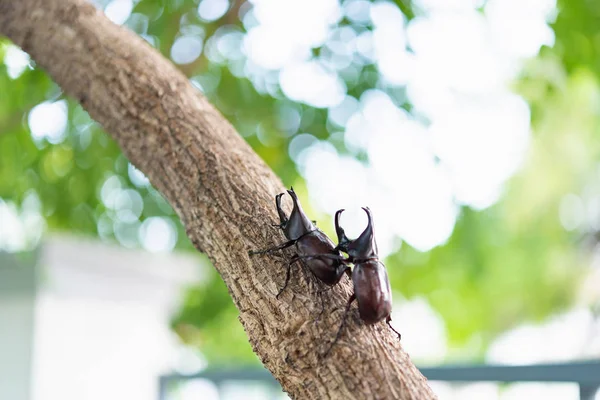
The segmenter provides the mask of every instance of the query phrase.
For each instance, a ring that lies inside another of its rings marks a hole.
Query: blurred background
[[[343,222],[351,236],[360,234],[367,221],[359,206],[369,205],[374,212],[377,240],[389,272],[394,293],[394,324],[402,333],[403,346],[419,366],[466,363],[530,364],[600,358],[600,3],[584,0],[400,0],[394,1],[336,0],[114,0],[93,2],[114,22],[129,27],[172,61],[223,114],[287,185],[295,187],[308,214],[330,235],[334,210],[346,208]],[[21,50],[0,37],[0,399],[156,399],[159,376],[170,373],[193,374],[207,369],[259,371],[262,367],[248,343],[227,290],[207,259],[195,252],[173,210],[142,174],[124,157],[113,140]],[[441,399],[576,399],[579,390],[575,384],[453,384],[432,382]],[[284,398],[279,389],[246,382],[221,384],[198,379],[171,386],[163,399]]]

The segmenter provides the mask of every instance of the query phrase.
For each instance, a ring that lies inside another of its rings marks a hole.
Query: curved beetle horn
[[[360,253],[364,256],[377,256],[377,247],[374,236],[373,224],[373,220],[371,212],[368,207],[361,207],[367,213],[368,223],[365,229],[357,239],[353,241],[353,247]]]
[[[289,237],[293,239],[299,238],[303,235],[316,229],[316,228],[310,219],[306,215],[303,210],[300,204],[297,196],[292,187],[287,192],[291,197],[293,201],[293,208],[286,226],[285,228]]]
[[[335,217],[335,228],[338,239],[338,245],[337,247],[341,249],[346,249],[347,246],[350,241],[347,237],[344,230],[340,225],[339,220],[340,222],[340,217],[343,211],[346,211],[343,209],[341,209],[336,212]]]
[[[281,193],[276,196],[276,206],[277,210],[280,220],[280,227],[284,227],[288,220],[288,218],[285,213],[281,206],[281,199],[284,194],[285,193]]]

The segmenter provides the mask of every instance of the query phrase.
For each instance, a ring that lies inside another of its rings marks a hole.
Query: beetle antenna
[[[401,335],[391,324],[391,316],[387,315],[389,316],[386,319],[386,323],[393,332],[395,332],[398,338],[398,340],[401,340]]]

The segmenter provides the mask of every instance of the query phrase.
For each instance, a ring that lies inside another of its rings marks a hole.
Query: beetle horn
[[[341,209],[336,212],[335,217],[335,226],[336,232],[338,239],[338,246],[336,246],[340,249],[346,249],[348,244],[350,241],[347,237],[344,230],[340,225],[339,221],[341,215],[344,210],[345,209]]]
[[[277,210],[280,220],[280,226],[283,228],[288,221],[288,218],[285,213],[281,206],[281,199],[284,194],[285,193],[281,193],[276,196],[276,206]]]
[[[373,224],[373,220],[371,212],[368,207],[362,207],[366,213],[368,218],[368,224],[366,228],[357,239],[353,241],[353,247],[357,249],[363,256],[368,257],[376,257],[378,252],[377,247],[374,236]]]
[[[297,196],[292,187],[291,189],[286,192],[292,197],[293,203],[293,208],[291,213],[289,217],[288,226],[289,232],[292,237],[297,238],[304,234],[315,230],[316,228],[310,219],[306,215],[303,210],[300,204]]]

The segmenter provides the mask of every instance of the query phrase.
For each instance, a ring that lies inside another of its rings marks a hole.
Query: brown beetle
[[[266,254],[295,245],[297,253],[289,261],[284,285],[280,290],[276,297],[280,295],[289,283],[291,267],[295,262],[302,261],[318,279],[330,286],[337,285],[345,271],[349,271],[349,267],[345,264],[344,259],[334,244],[327,235],[320,231],[304,212],[292,187],[288,192],[293,201],[293,209],[288,219],[281,205],[281,198],[285,193],[277,194],[276,199],[276,206],[280,221],[279,225],[288,241],[280,245],[262,250],[249,251],[249,255]]]
[[[352,302],[357,299],[360,318],[367,324],[374,324],[384,319],[389,327],[401,338],[401,334],[394,329],[391,325],[392,296],[391,289],[386,269],[383,263],[379,260],[377,246],[374,236],[372,215],[370,209],[363,207],[368,216],[368,225],[358,238],[354,240],[349,240],[339,222],[343,209],[336,212],[335,217],[335,226],[339,245],[335,247],[348,255],[346,262],[354,264],[351,274],[354,288],[354,292],[347,304],[340,327],[332,344],[327,353],[328,353],[339,338]]]

